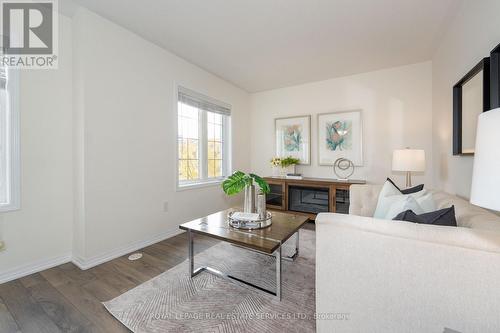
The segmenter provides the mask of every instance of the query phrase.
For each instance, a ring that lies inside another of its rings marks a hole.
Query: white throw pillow
[[[374,215],[375,218],[386,219],[391,219],[400,213],[411,208],[416,214],[421,214],[435,210],[435,206],[432,194],[425,190],[410,194],[404,195],[391,182],[386,181],[379,195],[377,206]],[[394,216],[390,215],[394,214]]]
[[[393,196],[397,198],[395,198],[390,207],[387,213],[384,217],[384,219],[388,219],[392,220],[395,217],[400,213],[408,210],[412,210],[415,214],[419,215],[425,213],[420,205],[415,198],[409,195],[405,195],[403,196]]]
[[[417,203],[419,204],[423,211],[423,213],[427,213],[432,212],[437,210],[437,207],[434,200],[433,195],[431,192],[427,193],[422,196],[416,198]],[[418,214],[417,212],[414,213]]]
[[[375,218],[385,218],[390,208],[394,202],[406,196],[411,196],[409,195],[403,195],[398,188],[396,188],[390,181],[386,181],[380,192],[376,209],[374,215]],[[414,196],[421,196],[421,192],[426,191],[424,190],[411,195]]]
[[[392,200],[388,200],[388,198],[396,195],[400,195],[401,193],[393,184],[388,181],[386,181],[383,186],[379,194],[377,205],[374,215],[375,218],[383,218],[386,216],[389,209],[393,202]]]

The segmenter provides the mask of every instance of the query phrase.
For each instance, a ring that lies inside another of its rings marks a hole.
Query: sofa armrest
[[[378,197],[382,187],[382,185],[351,185],[350,190],[350,199],[349,214],[361,216],[373,216],[378,202]]]

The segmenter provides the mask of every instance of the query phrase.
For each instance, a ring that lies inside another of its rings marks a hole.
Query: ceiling
[[[196,65],[250,92],[255,92],[370,71],[384,68],[430,60],[439,41],[456,9],[459,0],[140,0],[75,0],[81,5],[134,32]]]

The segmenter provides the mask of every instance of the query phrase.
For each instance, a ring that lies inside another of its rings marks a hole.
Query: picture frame
[[[305,116],[295,116],[275,119],[275,152],[277,157],[287,157],[291,156],[300,160],[300,165],[310,165],[311,145],[311,118],[310,114]]]
[[[355,166],[363,166],[363,127],[362,110],[351,110],[349,111],[343,111],[318,114],[318,164],[321,166],[332,166],[338,158],[345,158],[352,161]]]
[[[453,86],[453,155],[474,155],[476,130],[477,126],[477,117],[483,112],[490,110],[490,58],[487,57],[482,59],[461,79]]]

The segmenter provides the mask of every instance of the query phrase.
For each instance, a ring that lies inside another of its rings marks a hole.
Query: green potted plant
[[[284,172],[285,177],[287,173],[295,174],[296,172],[296,165],[300,163],[300,161],[298,158],[294,158],[290,156],[289,157],[283,158],[281,160],[281,166]]]
[[[239,193],[244,190],[245,191],[244,208],[244,212],[249,213],[255,213],[255,188],[254,181],[259,186],[262,193],[266,194],[270,192],[270,188],[268,183],[264,179],[259,176],[252,173],[247,174],[241,171],[236,171],[230,176],[222,183],[222,188],[224,192],[228,195],[234,195]]]
[[[272,158],[270,162],[273,169],[273,175],[275,176],[279,176],[283,177],[287,175],[287,173],[291,173],[294,174],[296,173],[295,166],[300,163],[300,159],[289,156],[289,157],[284,158],[276,157]],[[277,169],[279,168],[280,170]]]

